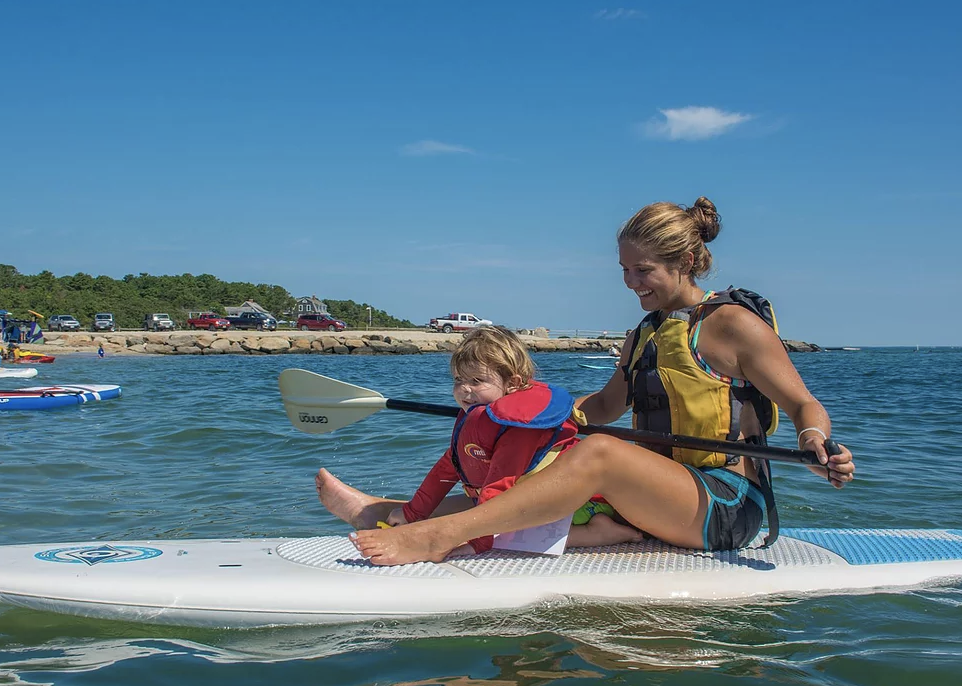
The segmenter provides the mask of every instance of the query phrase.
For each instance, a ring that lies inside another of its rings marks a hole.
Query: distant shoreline
[[[210,332],[204,331],[85,333],[45,333],[43,344],[26,344],[23,348],[54,355],[61,353],[96,352],[101,344],[108,355],[200,355],[223,354],[255,355],[276,354],[332,354],[345,355],[398,354],[417,354],[453,351],[462,337],[461,333],[446,334],[424,331],[369,330],[334,333],[317,333],[293,331],[258,332],[240,331]],[[531,352],[604,352],[615,342],[611,339],[567,338],[553,339],[524,334],[519,336]],[[799,341],[784,341],[789,352],[814,352],[822,350],[819,346]]]

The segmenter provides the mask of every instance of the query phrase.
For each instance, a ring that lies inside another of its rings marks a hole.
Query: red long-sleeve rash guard
[[[471,408],[458,437],[457,449],[462,470],[471,485],[480,487],[479,505],[511,487],[528,468],[534,455],[547,445],[554,434],[554,430],[500,425],[488,417],[485,405]],[[403,513],[409,523],[429,517],[460,478],[454,466],[450,447],[430,471],[411,500],[403,506]],[[515,421],[529,421],[539,408],[538,397],[549,391],[544,384],[536,383],[532,387],[506,396],[497,401],[498,416],[506,416]],[[564,423],[562,430],[554,444],[565,450],[577,443],[577,426],[569,420]],[[492,548],[493,536],[486,536],[468,541],[478,553]],[[527,393],[535,393],[534,409],[530,408],[532,398],[523,398]]]

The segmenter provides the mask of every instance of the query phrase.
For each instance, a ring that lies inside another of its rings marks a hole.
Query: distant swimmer
[[[102,344],[100,344],[98,348],[98,349],[97,353],[100,358],[103,358],[105,356],[105,352]]]

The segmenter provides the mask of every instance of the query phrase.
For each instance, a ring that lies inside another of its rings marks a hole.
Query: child
[[[485,326],[474,329],[467,333],[453,354],[450,367],[454,379],[453,396],[462,409],[453,430],[450,447],[430,471],[411,500],[392,510],[387,519],[389,525],[401,525],[430,517],[454,485],[460,481],[475,505],[497,496],[528,474],[540,470],[577,443],[577,426],[571,417],[575,401],[568,391],[533,380],[534,365],[524,345],[516,335],[505,328]],[[613,510],[607,503],[591,501],[576,512],[567,543],[569,547],[604,545],[641,540],[641,532],[612,520]],[[459,554],[482,552],[492,548],[493,537],[488,536],[465,543],[453,552]]]

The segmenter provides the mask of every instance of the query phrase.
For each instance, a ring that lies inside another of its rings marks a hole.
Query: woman
[[[690,435],[762,443],[775,426],[778,404],[794,423],[800,449],[815,451],[822,466],[810,468],[838,488],[853,479],[855,466],[846,447],[830,457],[824,447],[832,428],[827,412],[805,387],[778,337],[767,301],[753,293],[734,289],[717,294],[702,290],[694,280],[710,271],[712,258],[707,246],[720,232],[720,219],[712,202],[700,197],[690,209],[669,203],[655,203],[640,210],[618,233],[618,247],[625,285],[638,296],[642,309],[650,313],[624,343],[619,368],[602,390],[579,399],[579,407],[590,424],[609,424],[631,408],[636,427]],[[564,517],[596,494],[602,495],[627,523],[675,546],[713,550],[743,547],[756,537],[767,508],[770,531],[777,527],[766,463],[723,454],[675,449],[670,457],[608,436],[592,434],[545,469],[493,499],[471,510],[391,529],[358,531],[351,535],[358,550],[375,564],[396,564],[426,560],[438,561],[461,543],[472,538],[544,524]]]

